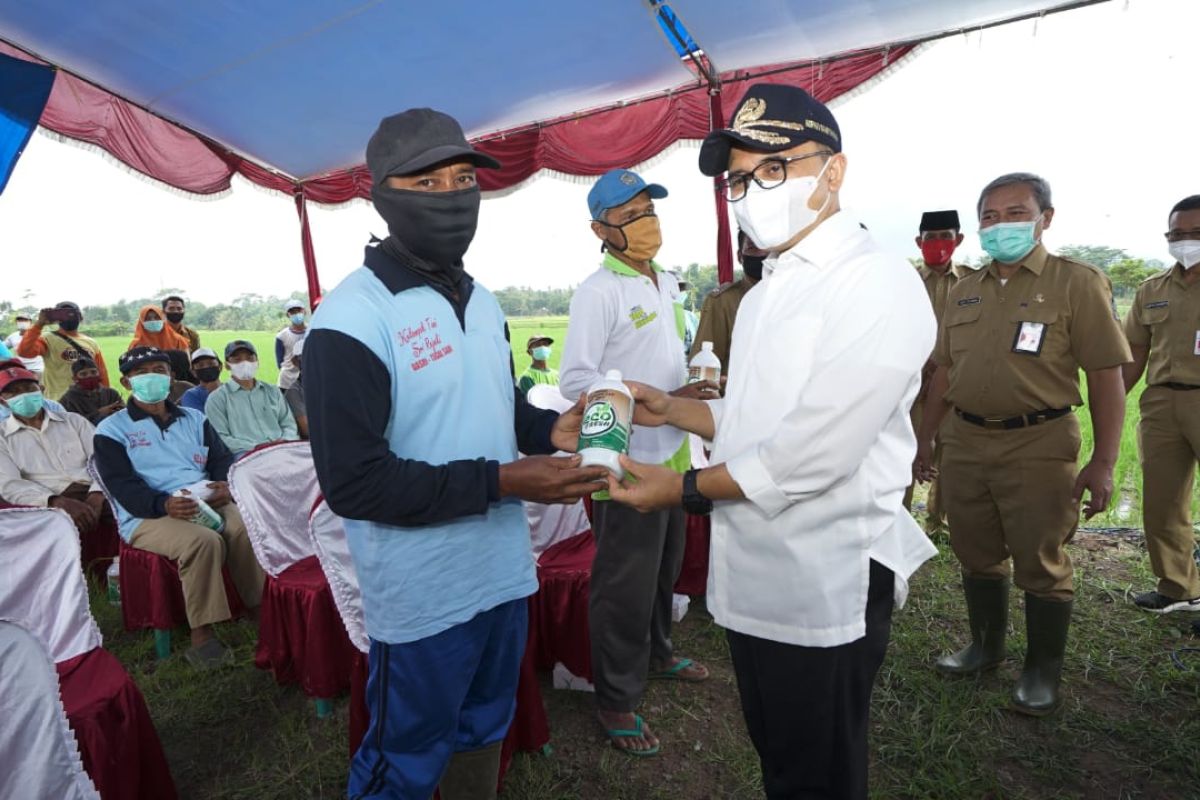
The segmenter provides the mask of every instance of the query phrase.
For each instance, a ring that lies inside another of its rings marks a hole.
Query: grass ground
[[[1197,646],[1184,616],[1152,617],[1131,607],[1128,593],[1151,584],[1141,547],[1124,537],[1082,533],[1071,549],[1077,568],[1077,602],[1067,661],[1064,707],[1040,722],[1007,711],[1008,692],[1018,672],[1024,637],[1020,598],[1013,595],[1009,662],[991,677],[947,681],[930,669],[931,660],[960,642],[965,626],[956,565],[943,541],[941,554],[917,573],[907,607],[895,615],[889,656],[879,676],[872,711],[872,798],[992,798],[1075,798],[1125,800],[1183,800],[1200,797],[1200,767],[1193,744],[1200,738],[1200,657],[1183,649]],[[126,665],[145,695],[181,793],[186,800],[259,800],[343,797],[346,764],[347,699],[338,699],[333,717],[318,721],[309,702],[293,687],[281,687],[251,664],[256,631],[244,622],[219,625],[218,634],[237,649],[237,666],[211,673],[192,673],[181,660],[187,633],[177,631],[173,658],[156,663],[150,636],[120,631],[119,613],[97,593],[93,606],[110,648]],[[553,755],[517,755],[502,796],[506,800],[692,800],[761,797],[756,758],[744,732],[723,633],[696,604],[674,635],[678,653],[702,659],[714,674],[709,683],[694,687],[665,683],[652,684],[641,710],[665,742],[660,757],[637,761],[607,747],[592,716],[591,695],[542,687],[552,731]]]

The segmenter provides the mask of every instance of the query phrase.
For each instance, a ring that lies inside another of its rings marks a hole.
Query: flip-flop
[[[705,677],[686,677],[680,673],[693,665],[698,666],[691,658],[683,658],[666,670],[653,673],[649,676],[651,679],[664,680],[673,680],[696,683],[706,681],[710,676],[706,671]]]
[[[647,749],[622,748],[617,745],[615,740],[623,738],[639,738],[643,737],[644,720],[640,715],[634,714],[636,729],[632,730],[622,729],[607,729],[606,733],[612,743],[613,747],[621,752],[638,757],[647,757],[657,755],[659,751],[659,745],[655,745]]]

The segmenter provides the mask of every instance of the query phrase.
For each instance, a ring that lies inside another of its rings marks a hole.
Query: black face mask
[[[60,322],[58,326],[61,329],[65,331],[72,332],[77,330],[80,324],[80,320],[77,318],[69,318]]]
[[[217,380],[221,371],[221,367],[207,367],[194,370],[196,376],[201,382],[209,383]]]
[[[377,211],[387,223],[390,235],[382,244],[383,249],[392,257],[423,274],[433,282],[454,291],[458,286],[464,273],[462,259],[475,235],[481,198],[478,188],[449,192],[429,192],[394,189],[386,186],[377,186],[372,188],[372,198]]]
[[[762,276],[763,264],[765,260],[765,256],[755,256],[743,255],[742,260],[743,273],[754,281],[761,280]]]
[[[180,324],[184,318],[184,312],[165,312],[165,316],[168,321],[173,324]]]

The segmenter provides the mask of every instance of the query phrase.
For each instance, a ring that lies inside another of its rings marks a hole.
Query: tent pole
[[[728,212],[728,205],[723,195],[717,188],[720,177],[714,179],[714,194],[716,205],[717,231],[717,264],[718,282],[722,284],[732,282],[734,275],[732,252],[732,240]],[[710,128],[714,130],[725,127],[725,122],[721,102],[721,85],[710,83]]]
[[[294,188],[294,199],[300,223],[301,245],[306,275],[310,309],[314,309],[321,298],[321,291],[307,210],[305,193],[302,185],[296,184]]]

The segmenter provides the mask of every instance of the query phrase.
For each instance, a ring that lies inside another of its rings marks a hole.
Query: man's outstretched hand
[[[499,466],[500,494],[534,502],[567,504],[572,503],[584,496],[605,488],[605,481],[608,471],[602,467],[580,467],[581,457],[575,454],[569,457],[547,456],[530,456]]]

